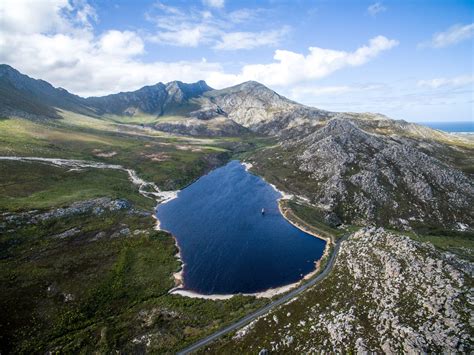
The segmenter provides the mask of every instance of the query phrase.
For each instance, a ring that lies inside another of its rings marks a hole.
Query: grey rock
[[[53,236],[53,238],[59,239],[63,239],[71,237],[76,235],[82,231],[79,228],[75,227],[74,228],[67,230],[59,234]]]
[[[287,161],[296,169],[308,175],[307,184],[309,191],[304,193],[316,204],[338,215],[345,223],[391,225],[398,228],[407,229],[418,221],[450,228],[460,222],[468,227],[474,222],[474,217],[471,207],[474,203],[474,189],[472,181],[469,177],[438,159],[423,152],[412,143],[395,139],[389,136],[364,131],[356,122],[340,118],[333,118],[323,127],[301,139],[289,139],[282,143],[281,147],[289,157]]]

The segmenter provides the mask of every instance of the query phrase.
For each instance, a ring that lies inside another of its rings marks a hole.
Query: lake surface
[[[239,161],[232,161],[225,166],[215,170],[181,191],[177,198],[159,206],[156,212],[162,228],[172,233],[177,239],[184,264],[184,288],[203,294],[216,294],[253,293],[294,283],[310,272],[314,270],[314,263],[322,257],[326,242],[299,230],[284,219],[278,209],[277,200],[281,195],[261,178],[247,172]],[[266,213],[262,216],[261,209],[265,208]]]

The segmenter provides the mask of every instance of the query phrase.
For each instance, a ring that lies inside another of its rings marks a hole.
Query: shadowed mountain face
[[[146,86],[136,91],[130,92],[124,92],[101,97],[91,97],[86,99],[88,104],[96,108],[98,114],[110,113],[111,114],[132,116],[136,114],[144,113],[158,116],[174,114],[186,114],[193,108],[198,108],[198,106],[192,104],[191,100],[212,89],[203,80],[192,84],[186,84],[179,81],[174,81],[166,84],[161,83],[151,86]]]
[[[463,224],[472,225],[474,218],[470,208],[474,201],[474,190],[471,178],[474,152],[472,142],[419,125],[390,119],[383,115],[370,113],[336,113],[302,105],[288,99],[259,83],[252,81],[221,90],[213,90],[203,80],[189,85],[178,81],[147,86],[135,91],[97,97],[82,98],[41,80],[35,80],[6,65],[0,65],[0,114],[5,117],[18,116],[30,119],[60,118],[57,108],[97,117],[104,115],[132,116],[149,115],[157,117],[151,128],[171,133],[196,136],[239,136],[254,133],[276,137],[280,144],[255,154],[256,169],[271,181],[298,195],[303,195],[334,220],[353,223],[373,223],[405,228],[426,224],[448,228],[457,228]]]
[[[36,80],[22,74],[13,68],[7,65],[0,65],[0,115],[8,117],[13,116],[18,116],[26,118],[60,118],[55,108],[59,108],[88,115],[94,114],[93,110],[89,108],[85,99],[72,94],[61,88],[55,88],[47,82],[42,80]]]
[[[60,118],[55,109],[57,108],[87,115],[99,116],[105,114],[110,114],[131,116],[139,114],[147,114],[159,116],[173,114],[187,114],[194,109],[200,108],[190,101],[195,98],[212,89],[203,81],[191,84],[186,84],[179,81],[170,82],[166,84],[160,83],[151,86],[147,86],[132,92],[124,92],[101,97],[95,97],[83,98],[72,94],[61,88],[55,88],[44,80],[36,80],[22,74],[8,65],[0,65],[0,90],[3,94],[0,100],[0,113],[5,116],[18,116],[28,118]]]

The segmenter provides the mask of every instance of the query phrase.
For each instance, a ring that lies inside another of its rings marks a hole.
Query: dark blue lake
[[[159,206],[156,212],[162,228],[173,234],[177,239],[184,264],[184,288],[203,294],[252,293],[286,285],[300,280],[302,276],[314,270],[314,263],[322,256],[325,246],[324,241],[301,231],[285,220],[279,212],[277,202],[280,194],[260,178],[247,172],[238,161],[232,161],[225,166],[214,170],[180,192],[177,198]],[[261,209],[265,208],[266,213],[262,216]]]

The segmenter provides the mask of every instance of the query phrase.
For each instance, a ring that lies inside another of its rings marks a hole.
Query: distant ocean
[[[418,123],[429,127],[447,132],[474,132],[474,122],[472,121],[463,121],[459,122],[418,122]]]

